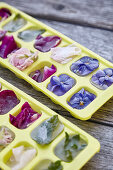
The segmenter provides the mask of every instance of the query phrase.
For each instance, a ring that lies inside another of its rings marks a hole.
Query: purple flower
[[[39,83],[44,81],[56,72],[56,68],[53,64],[50,68],[46,66],[43,68],[39,70],[37,70],[34,72],[30,73],[30,75],[29,76],[33,78],[31,79],[33,79],[38,82],[39,82]]]
[[[83,109],[95,99],[97,97],[95,95],[87,91],[83,88],[81,90],[73,95],[68,103],[72,108],[81,109]]]
[[[4,20],[10,16],[11,14],[9,10],[5,8],[1,8],[3,9],[0,9],[0,22]]]
[[[40,35],[38,35],[35,42],[34,47],[38,50],[42,52],[47,52],[51,50],[51,48],[55,47],[59,45],[61,41],[61,38],[57,36],[53,36],[43,37]]]
[[[71,71],[80,76],[85,76],[89,74],[93,71],[99,67],[99,63],[97,59],[94,59],[90,57],[86,56],[83,57],[79,60],[75,62],[71,65]]]
[[[0,46],[0,57],[5,59],[5,57],[6,59],[9,53],[10,55],[10,53],[18,48],[16,43],[13,37],[14,36],[5,36],[2,41],[2,44]]]
[[[7,31],[1,30],[0,31],[0,41],[3,39]]]
[[[10,120],[11,124],[12,124],[16,127],[20,129],[24,129],[26,128],[32,123],[38,119],[38,118],[42,115],[38,113],[33,110],[30,106],[28,102],[25,102],[22,107],[21,110],[21,111],[16,117],[10,114],[9,117],[10,115]]]
[[[61,74],[59,77],[55,76],[52,76],[49,84],[48,85],[47,89],[49,90],[58,96],[62,96],[63,95],[72,88],[75,83],[75,80],[69,76],[65,74]]]
[[[16,94],[11,90],[4,90],[0,92],[0,115],[3,115],[7,113],[16,106],[19,102],[19,100],[17,98]]]
[[[91,83],[98,88],[101,89],[105,90],[106,89],[111,85],[113,84],[113,69],[111,68],[107,68],[103,70],[99,70],[96,72],[97,73],[93,75],[91,79]]]

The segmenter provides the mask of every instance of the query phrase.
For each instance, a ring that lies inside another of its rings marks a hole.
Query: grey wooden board
[[[32,4],[31,2],[29,6],[29,0],[20,1],[8,0],[4,1],[7,2],[28,13],[29,13],[39,19],[40,17],[45,18],[49,18],[50,20],[41,20],[41,21],[63,33],[88,48],[105,58],[112,62],[113,62],[113,31],[103,30],[105,29],[112,29],[113,24],[109,24],[113,22],[112,12],[112,5],[113,1],[101,1],[103,0],[95,1],[91,1],[90,5],[86,8],[86,4],[88,4],[88,0],[81,1],[77,0],[71,0],[70,7],[69,6],[69,1],[66,0],[64,4],[63,0],[59,1],[46,0],[44,1],[32,0]],[[33,97],[49,107],[69,120],[87,132],[95,137],[100,141],[101,145],[101,149],[100,153],[95,155],[84,167],[83,170],[90,170],[97,169],[112,170],[113,168],[113,133],[112,129],[113,125],[113,109],[112,105],[113,101],[113,97],[93,115],[91,119],[87,121],[83,121],[77,120],[70,115],[67,111],[60,106],[55,104],[46,96],[40,92],[33,89],[31,85],[24,81],[18,78],[10,71],[0,66],[0,76],[17,87]],[[71,11],[76,6],[71,5],[77,3],[75,11],[78,11],[78,15],[81,12],[79,7],[81,2],[84,3],[81,5],[82,11],[88,14],[83,17],[88,16],[89,21],[88,26],[79,26],[82,25],[87,24],[86,20],[73,12],[74,17],[70,17]],[[63,10],[68,8],[71,10],[65,13],[67,20],[63,19]],[[62,8],[58,5],[62,4],[66,7],[59,11],[60,10],[51,8]],[[95,7],[95,15],[93,15],[93,11],[89,10],[90,6]],[[89,25],[92,26],[104,28],[102,31],[102,29],[97,29],[89,27]],[[96,10],[101,6],[103,10],[97,12],[96,14]],[[68,22],[67,23],[52,21],[51,20],[58,20]],[[101,23],[98,26],[98,20]],[[45,12],[47,7],[48,11],[49,12]],[[50,14],[52,10],[54,13]],[[72,22],[75,24],[68,24]],[[103,11],[109,11],[107,12],[104,13]],[[95,23],[93,19],[93,18],[95,18]],[[76,24],[79,23],[79,25]]]
[[[32,15],[32,16],[36,16],[47,19],[63,21],[64,22],[68,22],[80,25],[87,25],[95,27],[104,28],[108,29],[113,30],[113,0],[68,0],[40,0],[18,0],[3,0],[3,2],[7,2],[12,5]]]

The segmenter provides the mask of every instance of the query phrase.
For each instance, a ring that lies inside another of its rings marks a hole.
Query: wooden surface
[[[113,63],[113,0],[93,0],[95,1],[87,0],[56,0],[58,1],[52,0],[20,0],[19,1],[13,0],[5,0],[2,2],[6,2],[44,22],[46,24],[52,27],[71,38],[100,55]],[[31,85],[24,81],[18,78],[10,71],[0,66],[0,76],[17,87],[33,97],[49,107],[75,124],[87,132],[95,137],[99,140],[101,144],[101,148],[100,153],[95,155],[82,169],[85,170],[113,170],[113,110],[113,98],[112,98],[94,114],[90,120],[86,121],[81,121],[74,118],[64,109],[60,106],[55,104],[46,96],[40,92],[33,89]]]

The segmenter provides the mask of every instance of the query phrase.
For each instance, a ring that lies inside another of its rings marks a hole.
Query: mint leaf
[[[34,129],[31,133],[32,140],[33,138],[37,143],[42,145],[47,144],[48,144],[53,140],[63,131],[64,125],[59,121],[58,116],[59,115],[55,115],[46,120]]]
[[[27,22],[24,18],[22,18],[20,14],[17,14],[12,21],[11,21],[4,26],[4,30],[8,31],[9,32],[14,32],[18,30],[24,26]]]
[[[63,166],[61,165],[61,161],[59,160],[57,161],[53,163],[53,162],[49,165],[48,170],[63,170]]]
[[[62,145],[61,143],[62,147],[63,145],[63,150],[61,147],[60,150],[60,154],[62,154],[62,156],[59,157],[61,158],[63,156],[63,159],[61,159],[67,162],[71,162],[73,159],[77,154],[78,152],[79,154],[79,151],[84,149],[87,145],[85,142],[86,141],[81,140],[83,141],[81,142],[80,136],[81,135],[77,134],[73,136],[69,137],[69,135],[66,131],[65,134],[65,139],[63,143],[62,142],[61,140]],[[57,157],[59,153],[58,152],[57,150]]]
[[[18,38],[22,39],[24,41],[29,42],[33,40],[39,35],[45,32],[46,30],[45,29],[41,29],[39,30],[36,28],[31,28],[29,29],[28,29],[18,33]]]

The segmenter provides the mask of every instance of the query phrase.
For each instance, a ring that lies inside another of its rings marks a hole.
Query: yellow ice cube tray
[[[65,136],[65,132],[68,132],[69,135],[78,134],[79,134],[82,139],[86,141],[87,145],[73,160],[73,161],[69,163],[63,162],[62,163],[64,170],[74,169],[75,170],[80,169],[94,154],[100,150],[100,145],[98,141],[93,137],[88,134],[75,125],[70,122],[64,118],[62,116],[58,115],[59,120],[64,124],[64,130],[49,144],[45,146],[38,144],[33,140],[32,139],[30,135],[32,130],[39,125],[45,120],[52,116],[53,115],[57,115],[57,113],[56,113],[38,101],[26,94],[22,91],[18,89],[1,78],[0,77],[0,82],[2,86],[2,90],[6,90],[6,89],[14,91],[17,97],[20,101],[21,102],[17,105],[11,110],[6,114],[2,115],[0,115],[0,127],[5,126],[9,128],[15,135],[15,137],[13,141],[5,148],[0,152],[0,168],[3,170],[10,170],[10,169],[7,165],[7,161],[8,161],[12,154],[12,148],[16,147],[17,146],[24,145],[25,147],[28,146],[35,148],[37,152],[36,157],[30,162],[28,164],[24,169],[25,170],[31,170],[42,161],[50,159],[49,160],[54,162],[60,159],[54,154],[54,150],[56,146]],[[33,109],[37,112],[41,114],[41,117],[38,119],[28,127],[25,129],[19,129],[12,125],[9,120],[9,114],[11,114],[15,116],[19,114],[20,111],[22,106],[25,102],[28,102]]]
[[[38,59],[33,64],[23,71],[21,71],[15,67],[11,65],[8,61],[8,59],[4,59],[0,58],[0,64],[5,67],[6,67],[13,72],[20,78],[24,79],[25,80],[32,85],[35,89],[40,91],[42,92],[50,98],[55,103],[60,105],[70,112],[73,116],[79,119],[84,120],[90,119],[94,112],[100,108],[103,104],[113,96],[113,85],[111,85],[108,89],[104,90],[100,90],[94,86],[90,83],[90,79],[95,72],[100,69],[109,68],[113,68],[113,64],[96,54],[88,49],[77,43],[76,42],[76,46],[78,46],[82,51],[81,55],[77,56],[74,57],[71,61],[66,64],[61,64],[55,61],[51,58],[50,59],[51,51],[45,53],[41,52],[39,52]],[[46,30],[47,31],[41,35],[43,36],[47,36],[56,35],[62,38],[62,41],[59,46],[62,47],[71,44],[75,43],[75,41],[74,41],[62,34],[46,25],[39,21],[20,11],[4,3],[0,3],[0,8],[4,7],[10,10],[12,14],[9,18],[4,21],[0,23],[0,29],[4,29],[2,27],[14,18],[16,14],[21,14],[22,17],[26,20],[27,20],[27,24],[23,27],[17,31],[13,33],[6,33],[9,35],[13,35],[16,41],[21,47],[25,47],[32,51],[33,52],[38,51],[34,48],[33,44],[34,45],[35,40],[34,40],[30,42],[25,42],[17,37],[19,31],[20,32],[27,29],[28,29],[33,26],[37,26],[37,28]],[[76,83],[70,90],[63,95],[62,96],[58,96],[48,90],[47,87],[50,82],[51,77],[54,75],[58,76],[61,74],[66,74],[75,79]],[[84,56],[89,56],[93,58],[98,59],[99,63],[99,68],[94,71],[88,75],[84,77],[78,76],[70,70],[70,67],[74,62],[83,57]],[[67,102],[72,96],[72,95],[79,91],[79,90],[83,88],[96,95],[96,97],[88,106],[83,109],[80,110],[70,107]],[[34,80],[30,77],[29,76],[30,73],[43,67],[46,65],[51,67],[52,63],[57,69],[57,71],[50,77],[43,82],[39,83]]]

